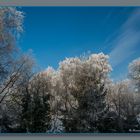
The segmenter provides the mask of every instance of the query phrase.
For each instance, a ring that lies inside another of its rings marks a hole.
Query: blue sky
[[[56,68],[58,67],[59,62],[68,57],[78,56],[89,51],[92,53],[98,53],[102,52],[109,55],[110,57],[109,61],[113,68],[111,76],[114,80],[120,80],[124,78],[127,74],[128,69],[127,68],[129,63],[136,58],[140,57],[140,8],[136,7],[22,7],[20,10],[24,11],[25,16],[24,21],[24,32],[20,40],[20,46],[25,52],[31,49],[38,64],[42,70],[45,69],[49,66]]]

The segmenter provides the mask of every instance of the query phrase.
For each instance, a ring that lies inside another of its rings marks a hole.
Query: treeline
[[[108,61],[109,57],[102,53],[96,54],[92,54],[88,56],[71,58],[66,58],[64,61],[60,62],[57,71],[50,67],[43,71],[38,73],[34,71],[35,63],[30,54],[18,53],[21,51],[16,48],[17,37],[22,33],[23,13],[14,8],[4,7],[0,9],[0,86],[0,133],[37,133],[41,132],[52,133],[80,133],[109,132],[137,132],[140,128],[140,59],[134,60],[129,66],[128,79],[115,83],[110,79],[109,75],[112,69]]]

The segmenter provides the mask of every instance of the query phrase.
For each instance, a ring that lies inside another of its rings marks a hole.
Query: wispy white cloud
[[[134,10],[130,16],[126,21],[120,28],[117,32],[117,35],[116,38],[112,41],[110,38],[106,41],[110,44],[109,45],[113,46],[113,48],[109,55],[110,55],[110,61],[113,67],[117,66],[118,65],[127,59],[133,54],[137,51],[138,44],[140,43],[140,8],[138,8]]]

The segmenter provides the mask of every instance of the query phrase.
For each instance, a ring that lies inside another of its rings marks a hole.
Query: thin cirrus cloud
[[[136,53],[138,46],[139,48],[138,44],[140,43],[140,10],[138,7],[137,10],[136,8],[125,22],[120,28],[117,32],[117,34],[114,40],[112,42],[110,39],[107,41],[113,48],[109,55],[110,56],[110,60],[112,67],[116,67],[117,66],[123,62]]]

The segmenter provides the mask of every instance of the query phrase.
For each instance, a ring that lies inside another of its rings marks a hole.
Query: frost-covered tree
[[[7,7],[0,7],[0,104],[2,103],[6,96],[9,91],[11,92],[10,88],[14,85],[18,78],[20,74],[19,74],[23,67],[24,63],[19,64],[20,59],[21,61],[21,56],[19,56],[16,52],[17,47],[16,46],[16,42],[17,36],[20,32],[21,34],[22,29],[23,13],[19,11],[15,8]]]
[[[108,79],[108,75],[111,70],[111,68],[108,62],[108,56],[107,56],[102,53],[98,54],[93,54],[88,57],[83,59],[77,58],[68,58],[60,63],[59,69],[63,84],[64,92],[62,96],[63,96],[64,108],[65,108],[64,113],[63,123],[64,123],[66,133],[67,132],[93,132],[98,131],[98,127],[100,120],[104,116],[106,111],[107,111],[106,100],[106,92],[107,94],[106,82]]]
[[[6,78],[9,73],[11,69],[12,63],[14,59],[15,55],[14,54],[17,48],[16,47],[16,42],[17,38],[22,31],[23,13],[15,8],[11,7],[0,7],[0,83]]]
[[[49,130],[46,132],[51,133],[63,133],[65,128],[64,127],[60,117],[56,115],[52,116],[51,117],[51,121],[50,126],[51,126]]]
[[[140,93],[140,58],[137,59],[133,61],[129,64],[129,74],[131,81],[132,79],[132,84],[134,84],[135,88],[135,92],[138,93]]]
[[[63,89],[63,85],[62,80],[60,76],[59,71],[55,71],[52,67],[49,67],[44,71],[40,73],[45,77],[48,82],[48,86],[49,94],[51,95],[50,98],[49,102],[50,104],[50,110],[51,114],[50,121],[50,129],[46,132],[53,133],[57,133],[64,132],[64,128],[63,124],[61,120],[62,116],[62,112],[61,111],[63,107],[63,92],[64,94]]]
[[[14,88],[12,88],[17,80],[20,74],[19,75],[21,68],[22,70],[22,66],[21,66],[17,64],[20,60],[17,61],[16,59],[18,55],[16,52],[17,51],[16,42],[18,37],[22,31],[22,25],[23,17],[23,13],[15,8],[11,7],[0,7],[0,106],[1,112],[0,114],[2,119],[0,125],[3,124],[7,125],[7,129],[10,124],[3,123],[3,119],[4,121],[6,116],[6,120],[12,117],[9,114],[9,110],[10,110],[7,106],[7,105],[10,106],[10,100],[9,93],[12,94]],[[15,68],[16,65],[16,69]]]
[[[110,105],[110,111],[115,113],[113,114],[117,115],[113,118],[117,123],[112,127],[112,129],[116,129],[117,132],[129,132],[129,129],[138,129],[138,125],[137,116],[138,115],[140,110],[139,109],[140,101],[139,103],[138,97],[133,91],[131,85],[131,81],[129,80],[126,80],[112,84],[111,91],[111,95],[110,93],[108,101]]]
[[[21,104],[22,110],[20,115],[21,119],[21,129],[22,129],[26,132],[35,132],[33,133],[45,132],[49,130],[50,128],[50,117],[51,119],[50,112],[50,94],[48,86],[49,86],[47,79],[41,74],[37,74],[32,77],[26,88],[26,90],[23,94],[21,98]]]
[[[11,82],[11,84],[9,80],[12,78],[9,78],[3,87],[4,87],[3,92],[1,95],[0,101],[1,105],[1,111],[3,110],[7,115],[7,116],[11,122],[9,125],[10,125],[9,130],[5,130],[8,131],[15,131],[19,126],[19,115],[21,111],[21,98],[24,93],[25,93],[26,89],[25,87],[27,86],[30,78],[31,78],[32,74],[32,69],[33,63],[32,59],[28,56],[27,55],[23,57],[14,65],[13,64],[14,70],[15,70],[13,74],[14,79],[14,83],[12,80]],[[20,132],[20,129],[19,130]]]

